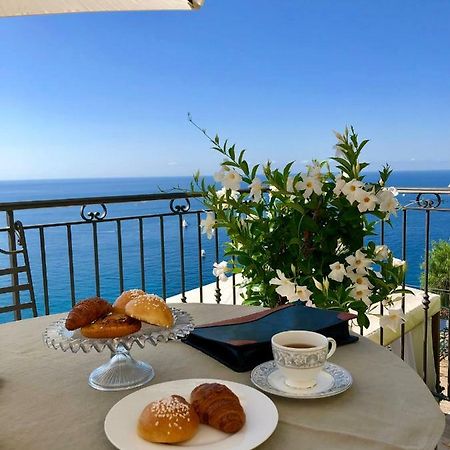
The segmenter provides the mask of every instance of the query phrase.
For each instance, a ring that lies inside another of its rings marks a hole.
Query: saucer
[[[285,382],[285,378],[277,367],[275,361],[271,360],[261,364],[254,368],[251,374],[251,380],[253,384],[265,392],[284,397],[300,399],[314,399],[334,396],[346,391],[352,384],[352,376],[347,370],[335,364],[329,362],[325,363],[324,369],[320,373],[318,377],[317,384],[313,387],[304,389],[289,387]]]

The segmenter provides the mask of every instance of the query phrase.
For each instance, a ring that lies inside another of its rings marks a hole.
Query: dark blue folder
[[[314,331],[335,339],[338,345],[343,345],[357,341],[357,337],[349,333],[348,321],[357,316],[348,313],[305,307],[300,301],[269,310],[235,319],[213,323],[197,327],[185,340],[185,342],[214,358],[235,371],[242,372],[249,371],[262,362],[273,359],[271,347],[271,337],[277,333],[289,330],[303,330]]]

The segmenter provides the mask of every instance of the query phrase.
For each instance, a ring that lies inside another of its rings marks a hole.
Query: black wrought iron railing
[[[5,212],[5,224],[0,229],[0,248],[6,248],[1,266],[18,267],[16,234],[21,228],[26,235],[31,268],[39,311],[45,314],[66,310],[90,290],[97,295],[114,296],[126,288],[137,287],[156,292],[164,298],[181,292],[181,301],[187,301],[186,291],[198,286],[200,301],[203,301],[203,284],[214,281],[212,274],[212,262],[220,258],[222,244],[219,231],[210,243],[201,233],[200,226],[203,210],[200,201],[197,208],[191,208],[191,202],[195,201],[195,196],[178,193],[105,197],[97,197],[44,201],[17,202],[0,204],[0,210]],[[12,290],[12,306],[20,304],[20,290]],[[19,274],[11,273],[12,285],[19,285]],[[214,300],[220,302],[221,294],[218,282]],[[14,319],[21,319],[22,313],[20,308],[14,311]],[[33,217],[35,223],[27,223],[27,217]],[[60,213],[52,213],[57,207]],[[79,208],[78,214],[73,208]]]
[[[32,316],[34,311],[24,306],[35,297],[38,315],[66,311],[79,299],[95,294],[112,300],[124,289],[139,288],[160,294],[164,299],[179,294],[182,302],[190,301],[189,290],[199,289],[191,295],[200,301],[221,301],[222,294],[221,285],[212,274],[212,263],[222,260],[225,233],[217,232],[211,241],[201,234],[200,223],[204,215],[203,204],[194,196],[179,192],[137,195],[80,198],[0,203],[0,213],[5,214],[0,226],[0,310],[0,323]],[[392,227],[380,222],[379,242],[388,244],[396,256],[407,261],[408,267],[405,285],[421,288],[423,315],[423,336],[422,373],[426,382],[428,377],[430,352],[428,336],[432,330],[435,367],[438,372],[435,392],[442,396],[450,392],[447,382],[444,391],[439,380],[439,361],[448,357],[448,313],[430,314],[430,295],[434,292],[442,293],[442,287],[430,285],[430,250],[432,241],[450,239],[450,220],[449,209],[450,188],[398,188],[402,209],[392,220]],[[205,299],[205,284],[215,283],[213,298]],[[405,359],[405,325],[401,325],[401,357]],[[233,304],[239,300],[234,276],[231,282]],[[380,343],[384,345],[384,330],[380,328]],[[381,305],[379,312],[382,316],[385,312]],[[405,296],[401,308],[405,310]],[[27,263],[31,270],[27,273]]]

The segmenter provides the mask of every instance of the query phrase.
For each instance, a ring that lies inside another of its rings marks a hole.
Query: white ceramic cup
[[[271,340],[274,359],[277,366],[284,376],[286,384],[291,387],[304,389],[312,387],[316,385],[318,376],[324,366],[327,359],[334,354],[336,347],[336,341],[332,338],[328,338],[318,333],[307,331],[294,330],[279,333],[273,336]],[[303,348],[295,348],[287,345],[301,344],[306,346]]]

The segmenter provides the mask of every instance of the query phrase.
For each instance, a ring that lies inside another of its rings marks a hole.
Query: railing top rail
[[[150,201],[179,199],[200,197],[200,194],[196,194],[189,192],[164,192],[160,193],[123,195],[115,196],[102,196],[88,197],[41,200],[30,200],[14,202],[0,202],[0,211],[7,211],[61,207],[90,205],[97,204],[105,204],[124,203]],[[429,194],[450,195],[450,187],[438,188],[416,187],[397,187],[397,191],[402,194]],[[246,192],[244,189],[242,192]]]
[[[200,194],[195,194],[187,192],[173,192],[171,193],[135,194],[131,195],[109,196],[84,197],[76,198],[45,200],[32,200],[13,202],[4,202],[0,203],[0,211],[7,211],[33,209],[56,207],[81,206],[86,205],[103,204],[124,203],[150,201],[165,200],[179,199],[196,197],[200,197]]]
[[[431,187],[400,187],[396,188],[399,193],[406,194],[439,194],[441,195],[450,194],[450,186],[448,187],[443,187],[439,188]]]

